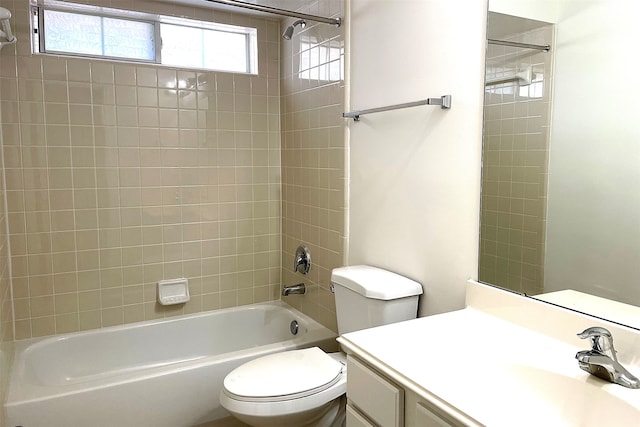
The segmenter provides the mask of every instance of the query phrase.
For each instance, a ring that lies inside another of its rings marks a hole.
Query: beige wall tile
[[[317,66],[313,72],[299,72],[300,56],[291,48],[297,45],[299,34],[295,33],[292,42],[281,42],[283,73],[281,83],[283,104],[282,119],[282,131],[283,145],[281,156],[272,156],[272,149],[260,157],[254,157],[253,164],[267,167],[282,168],[282,250],[275,255],[281,258],[282,285],[291,285],[304,282],[310,291],[302,296],[287,297],[283,300],[306,313],[333,330],[337,330],[333,295],[329,291],[330,269],[344,265],[343,249],[345,208],[344,203],[344,173],[345,146],[343,134],[344,121],[331,119],[342,111],[344,84],[343,80],[327,81],[318,80],[320,70],[330,66],[331,57],[321,64],[319,47],[300,53]],[[297,245],[305,245],[310,249],[314,263],[309,275],[303,276],[290,270]],[[262,130],[279,130],[279,123],[272,123],[270,114],[266,119],[258,115],[252,125]],[[266,286],[253,294],[256,299],[268,298],[271,293],[280,291]],[[268,187],[253,187],[261,197],[268,196],[280,189]],[[279,223],[265,225],[253,222],[262,231],[279,232]],[[336,52],[336,64],[340,64],[342,51],[338,48]],[[265,217],[269,216],[273,207],[265,204]],[[343,45],[343,34],[335,40],[339,47]],[[326,107],[327,103],[335,105],[336,109]],[[272,244],[268,239],[265,250]]]
[[[102,326],[102,322],[101,311],[97,310],[90,311],[80,312],[78,316],[79,318],[79,330],[87,330],[99,328]]]
[[[90,82],[91,78],[90,74],[91,70],[90,63],[86,61],[80,60],[67,60],[67,77],[69,82]]]
[[[124,323],[124,307],[114,307],[112,308],[106,308],[101,310],[102,318],[102,326],[104,327],[120,325]]]
[[[56,315],[54,318],[55,320],[55,330],[56,334],[61,334],[75,332],[79,331],[79,319],[77,313],[69,313],[67,314]]]
[[[45,317],[35,317],[31,319],[31,335],[34,337],[41,337],[55,334],[55,318],[52,316],[47,316]]]
[[[55,315],[74,313],[78,313],[78,297],[76,293],[71,293],[67,294],[63,294],[54,296],[55,310]]]
[[[307,80],[289,70],[280,81],[279,57],[281,45],[287,54],[283,63],[293,63],[292,43],[280,45],[280,23],[252,17],[260,27],[260,77],[98,61],[41,56],[3,54],[0,93],[3,123],[5,155],[20,152],[19,160],[13,155],[6,174],[11,205],[6,216],[16,249],[13,259],[14,291],[21,319],[15,324],[17,338],[49,335],[277,299],[282,279],[286,285],[301,280],[290,272],[290,262],[297,243],[308,244],[319,263],[309,285],[323,291],[310,293],[300,308],[335,329],[333,297],[327,290],[329,269],[341,264],[344,229],[344,159],[343,120],[332,119],[341,110],[344,81]],[[155,303],[156,281],[184,275],[190,279],[194,298],[184,307],[164,309]],[[280,112],[280,87],[289,87],[281,95],[296,101]],[[178,91],[178,80],[197,80],[197,87]],[[280,138],[293,142],[281,155]],[[280,236],[282,206],[284,222],[289,224]],[[336,108],[323,110],[321,102],[328,102]],[[0,304],[3,297],[3,279],[0,275]],[[10,61],[19,72],[11,73]]]

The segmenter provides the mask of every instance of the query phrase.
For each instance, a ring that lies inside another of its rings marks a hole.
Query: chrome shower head
[[[292,26],[288,26],[282,35],[283,39],[288,40],[290,40],[292,36],[294,31],[294,27]]]
[[[296,20],[292,25],[288,26],[284,32],[283,31],[282,37],[286,40],[291,40],[294,31],[294,27],[298,25],[300,25],[301,29],[306,27],[306,21],[302,20]]]

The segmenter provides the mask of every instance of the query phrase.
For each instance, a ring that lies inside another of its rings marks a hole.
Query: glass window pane
[[[160,31],[161,31],[162,47],[161,54],[162,60],[162,64],[189,67],[203,68],[202,29],[191,27],[186,27],[168,24],[161,24]]]
[[[162,64],[187,68],[198,68],[245,73],[257,73],[257,30],[253,28],[171,17],[156,16],[135,12],[128,12],[116,9],[82,6],[78,3],[78,8],[68,12],[38,8],[44,21],[43,30],[33,37],[37,45],[37,36],[45,37],[45,48],[43,52],[75,54],[155,62],[159,59]],[[160,35],[156,34],[159,27]]]
[[[74,13],[44,10],[45,26],[45,51],[105,56],[149,60],[155,60],[154,35],[154,28],[152,23],[110,18]]]
[[[204,67],[212,69],[242,72],[249,72],[248,56],[247,34],[208,30],[204,30]]]
[[[65,52],[69,52],[93,55],[102,55],[101,17],[80,14],[45,10],[44,13],[44,20],[46,28],[45,33],[45,47],[47,51]]]
[[[151,61],[155,59],[154,34],[154,27],[151,23],[109,18],[103,18],[104,38],[104,55],[112,57],[137,58]]]

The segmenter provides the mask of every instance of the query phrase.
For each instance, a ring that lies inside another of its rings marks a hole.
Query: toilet
[[[316,347],[267,355],[248,362],[235,369],[226,376],[220,398],[220,404],[238,420],[255,427],[299,427],[303,426],[322,427],[336,427],[344,425],[345,397],[347,376],[346,367],[346,356],[342,353],[327,353]],[[392,272],[371,266],[360,265],[333,269],[331,277],[331,282],[335,290],[336,314],[339,334],[416,318],[419,296],[422,292],[422,286],[417,282]]]

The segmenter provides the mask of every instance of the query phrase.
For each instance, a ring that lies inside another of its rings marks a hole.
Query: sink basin
[[[498,426],[538,427],[542,426],[565,427],[600,427],[604,426],[633,427],[640,425],[640,390],[634,390],[604,381],[583,371],[571,359],[559,365],[538,364],[514,363],[513,359],[494,358],[485,360],[477,359],[472,366],[467,364],[462,375],[466,375],[467,381],[462,388],[459,383],[451,382],[451,377],[436,375],[432,371],[424,378],[439,382],[439,397],[461,412],[474,418],[481,425],[493,427]],[[442,388],[442,381],[448,381],[447,386]],[[465,366],[452,362],[453,366]]]
[[[505,371],[500,373],[501,379],[507,379],[501,384],[505,387],[504,392],[509,394],[509,388],[514,387],[511,391],[520,402],[524,406],[534,413],[533,417],[537,419],[532,425],[537,423],[543,419],[555,419],[560,420],[570,426],[580,426],[584,427],[612,425],[614,419],[617,426],[636,425],[640,419],[640,410],[615,394],[621,392],[633,396],[637,393],[637,400],[640,401],[640,390],[616,389],[620,385],[614,385],[590,375],[576,371],[575,376],[571,376],[530,366],[506,364],[501,367]]]

